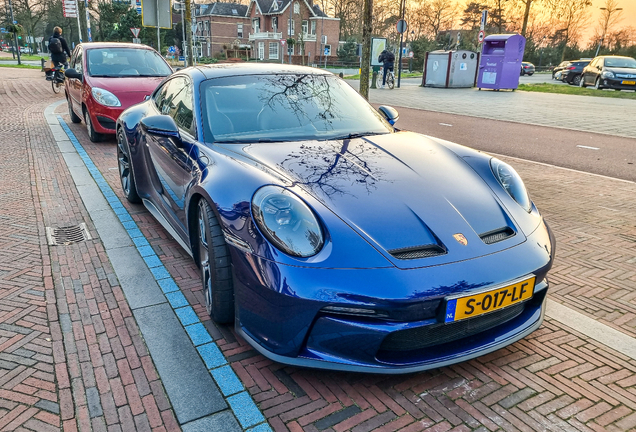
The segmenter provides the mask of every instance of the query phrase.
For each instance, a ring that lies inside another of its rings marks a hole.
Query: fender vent
[[[46,234],[49,245],[68,245],[85,241],[91,239],[90,233],[88,231],[84,222],[75,226],[55,228],[50,227],[46,227]]]
[[[427,245],[404,248],[389,250],[388,252],[394,257],[401,260],[410,260],[415,259],[432,257],[447,254],[446,250],[442,247],[435,244]]]
[[[514,236],[517,233],[509,227],[504,227],[499,229],[487,232],[479,235],[483,242],[487,244],[493,244],[504,240]]]

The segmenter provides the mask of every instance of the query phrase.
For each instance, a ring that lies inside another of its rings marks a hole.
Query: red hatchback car
[[[71,57],[69,68],[65,73],[67,80],[65,89],[69,112],[72,122],[78,123],[84,120],[91,141],[98,142],[104,134],[115,134],[116,120],[125,109],[144,100],[146,96],[150,95],[166,76],[170,75],[173,71],[166,61],[153,49],[144,45],[125,43],[82,43],[75,48]]]

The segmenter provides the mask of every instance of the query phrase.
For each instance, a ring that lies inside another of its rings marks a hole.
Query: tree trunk
[[[529,16],[530,8],[533,0],[526,0],[526,5],[524,15],[523,24],[521,32],[521,35],[525,37],[527,29],[527,27]]]
[[[369,88],[369,73],[371,50],[372,19],[373,5],[373,0],[364,0],[363,13],[363,24],[362,47],[360,82],[360,87],[359,92],[364,98],[368,100]]]
[[[186,44],[188,53],[188,66],[193,66],[194,62],[192,38],[191,19],[191,0],[184,0],[185,6],[185,12],[184,17],[185,23],[182,24],[185,25]]]

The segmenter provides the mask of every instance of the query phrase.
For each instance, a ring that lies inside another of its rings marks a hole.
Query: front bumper
[[[542,225],[521,244],[500,252],[464,262],[425,268],[402,270],[395,268],[361,270],[351,269],[318,269],[284,266],[232,249],[237,309],[235,328],[252,346],[268,358],[287,364],[328,369],[366,372],[405,373],[438,367],[470,359],[498,349],[525,337],[540,326],[543,319],[548,282],[545,277],[553,262],[554,241],[547,226]],[[524,275],[533,275],[537,277],[533,298],[518,306],[513,306],[475,318],[443,325],[444,296],[464,292],[469,292],[507,283]],[[477,332],[453,339],[441,338],[439,343],[410,349],[408,337],[422,338],[428,329],[440,330],[451,335],[467,321],[478,322],[484,317],[493,317],[500,312],[506,316]],[[385,312],[391,319],[327,313],[324,308],[333,305],[355,308],[362,307]],[[420,311],[413,315],[413,306]]]
[[[636,79],[624,79],[620,78],[618,79],[602,79],[602,83],[603,87],[607,88],[623,90],[636,90],[636,84],[628,84],[624,84],[624,82],[634,82],[636,83]]]
[[[125,108],[119,107],[107,107],[96,102],[91,99],[90,103],[87,104],[89,113],[91,117],[91,123],[96,132],[103,134],[115,134],[116,132],[115,128],[117,117],[123,112]]]

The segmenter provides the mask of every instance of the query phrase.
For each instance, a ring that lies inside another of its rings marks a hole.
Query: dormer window
[[[299,2],[295,2],[293,6],[294,7],[294,11],[292,11],[296,14],[299,14],[300,12],[300,4]]]
[[[272,9],[275,11],[279,10],[278,9],[278,2],[276,1],[274,1],[272,5]]]
[[[232,9],[232,14],[234,15],[238,15],[238,13],[236,9]]]

